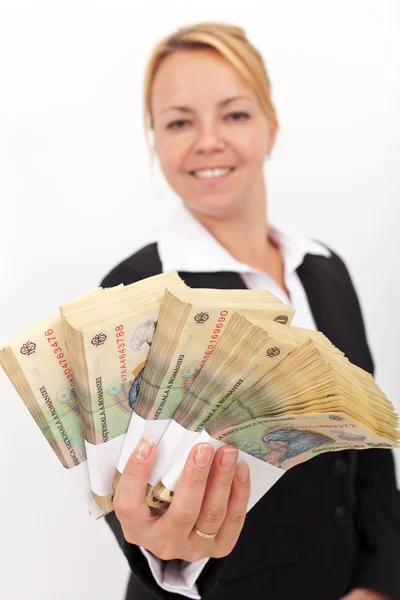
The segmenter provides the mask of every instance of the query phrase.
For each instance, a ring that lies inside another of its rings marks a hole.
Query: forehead
[[[153,111],[158,112],[173,104],[192,106],[200,105],[204,102],[219,102],[230,96],[244,94],[255,97],[251,89],[238,72],[227,60],[214,50],[202,49],[200,50],[185,50],[170,55],[162,62],[157,71],[153,82],[151,103]]]

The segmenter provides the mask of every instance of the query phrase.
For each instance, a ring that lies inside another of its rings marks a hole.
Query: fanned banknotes
[[[398,417],[392,405],[376,384],[372,376],[352,364],[322,333],[291,326],[294,310],[266,291],[189,289],[175,272],[171,271],[130,285],[95,291],[73,302],[6,344],[0,351],[0,363],[60,461],[69,472],[78,474],[91,513],[97,517],[113,510],[112,497],[119,476],[138,438],[147,436],[158,443],[156,464],[150,478],[147,499],[149,506],[166,509],[171,501],[186,458],[193,444],[208,440],[216,449],[226,443],[238,446],[240,459],[249,463],[252,478],[250,508],[290,468],[321,453],[346,449],[390,448],[399,446]]]

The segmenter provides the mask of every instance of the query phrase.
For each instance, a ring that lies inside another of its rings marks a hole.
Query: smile
[[[220,179],[224,178],[236,169],[233,167],[229,167],[227,168],[220,168],[200,170],[190,172],[191,175],[199,179],[213,180]]]

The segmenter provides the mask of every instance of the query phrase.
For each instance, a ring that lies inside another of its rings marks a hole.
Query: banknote
[[[238,310],[245,315],[261,316],[272,320],[280,318],[282,322],[289,325],[294,315],[294,309],[283,304],[272,307],[266,306],[262,309],[249,306],[240,307],[236,304],[225,301],[225,306],[193,306],[183,333],[166,374],[159,388],[155,405],[153,411],[147,418],[152,419],[172,419],[183,398],[188,391],[200,371],[204,366],[226,328],[233,314]]]
[[[251,493],[248,510],[275,484],[286,471],[323,453],[345,450],[389,449],[399,447],[399,431],[396,440],[376,435],[372,430],[343,413],[332,412],[327,414],[287,415],[283,418],[258,419],[249,421],[223,431],[214,432],[212,436],[204,429],[195,443],[211,443],[216,450],[226,444],[232,444],[239,449],[239,462],[244,461],[250,466]],[[147,501],[149,505],[165,510],[171,502],[178,482],[192,446],[187,448],[174,465],[163,478],[161,483],[148,493]]]
[[[0,363],[15,389],[25,404],[40,430],[60,462],[70,473],[80,495],[92,516],[98,518],[102,513],[93,499],[90,487],[84,439],[79,414],[79,406],[69,359],[65,344],[62,324],[59,312],[57,311],[26,331],[14,337],[0,349]]]
[[[267,326],[263,329],[253,324],[242,315],[234,312],[224,334],[217,343],[214,350],[182,400],[172,420],[158,444],[158,457],[149,479],[149,483],[154,486],[158,483],[188,445],[192,445],[208,421],[216,417],[233,403],[237,402],[241,394],[267,373],[278,365],[296,346],[296,340],[270,336]],[[280,326],[276,327],[283,334],[296,328]]]
[[[289,457],[283,451],[286,446],[302,448],[301,440],[331,442],[330,437],[302,434],[282,430],[286,420],[303,425],[313,423],[317,414],[322,421],[316,423],[316,429],[326,429],[330,423],[331,432],[345,430],[337,435],[350,447],[361,441],[361,426],[367,432],[365,443],[377,448],[379,444],[397,444],[399,439],[398,418],[393,406],[379,389],[371,377],[367,377],[334,348],[311,339],[303,339],[302,343],[286,355],[283,360],[248,387],[240,380],[241,386],[238,392],[233,388],[234,393],[221,412],[210,413],[210,418],[202,421],[207,434],[220,441],[226,437],[230,444],[249,434],[254,444],[246,448],[264,448],[264,454],[256,456],[271,465],[286,468],[285,460]],[[260,445],[260,432],[253,424],[264,425],[274,419],[282,431],[270,435],[270,447]],[[173,463],[167,471],[161,472],[158,459],[149,481],[155,487],[158,483],[154,473],[161,477],[162,483],[169,479],[171,472],[175,473],[180,459],[175,454]],[[192,426],[191,435],[175,425],[174,439],[181,438],[189,448],[200,441],[201,434],[196,436]],[[192,402],[187,402],[192,413],[196,414],[195,406],[199,405],[201,412],[208,399],[193,395]],[[159,449],[166,451],[162,444],[167,440],[172,424],[159,444]],[[347,421],[336,426],[327,420],[327,414],[332,421],[342,421],[345,414]],[[303,452],[299,452],[296,464],[307,459]],[[326,446],[327,451],[333,450],[333,442]],[[231,435],[241,432],[238,438],[227,436],[227,432]],[[200,374],[191,391],[200,383]],[[335,438],[335,448],[342,449]],[[168,447],[174,444],[174,440],[170,440]],[[164,498],[157,487],[157,494]],[[215,358],[216,350],[209,363]],[[361,450],[362,445],[354,445]],[[267,458],[267,448],[271,451]]]
[[[156,485],[178,458],[188,444],[192,444],[207,423],[225,411],[231,404],[240,403],[240,397],[248,390],[285,360],[293,350],[311,339],[332,349],[333,355],[340,354],[323,334],[296,327],[285,327],[272,321],[265,315],[256,317],[249,313],[245,316],[238,313],[233,313],[224,334],[216,345],[215,349],[183,398],[168,428],[159,442],[159,455],[149,480],[150,485]]]
[[[343,450],[363,450],[373,448],[380,448],[385,449],[398,447],[399,443],[389,438],[379,436],[365,425],[351,419],[343,413],[331,413],[329,414],[287,415],[283,418],[263,419],[248,422],[234,428],[214,434],[214,438],[227,444],[232,444],[242,451],[274,466],[287,470],[296,466],[322,453]]]
[[[90,444],[103,444],[126,433],[139,390],[142,377],[157,321],[159,302],[153,302],[148,307],[129,316],[86,329],[83,334],[84,345],[89,387],[85,389],[83,384],[79,381],[82,391],[80,395],[83,399],[86,422],[85,438]]]
[[[84,440],[79,415],[79,409],[70,362],[66,351],[62,325],[58,311],[42,321],[36,326],[14,338],[0,350],[0,362],[10,379],[19,369],[19,377],[15,382],[18,387],[16,391],[25,393],[23,400],[52,449],[65,468],[73,468],[86,460]]]
[[[118,472],[122,472],[131,453],[141,436],[162,444],[167,431],[168,437],[160,453],[153,476],[158,477],[181,451],[187,440],[181,440],[175,429],[169,431],[171,420],[199,374],[203,372],[216,347],[223,345],[224,356],[228,354],[237,355],[237,359],[244,359],[242,349],[246,349],[245,357],[251,353],[250,346],[263,343],[257,338],[267,334],[258,328],[258,337],[256,331],[249,333],[248,346],[242,338],[246,334],[238,319],[246,320],[236,312],[240,307],[246,313],[270,323],[272,319],[279,319],[279,323],[275,323],[276,330],[290,329],[282,324],[290,323],[295,311],[265,291],[264,303],[260,301],[261,292],[254,296],[250,292],[247,298],[240,295],[240,299],[235,299],[235,291],[226,291],[215,299],[215,290],[209,290],[210,296],[200,304],[196,292],[202,290],[192,290],[187,296],[196,305],[181,301],[183,294],[178,294],[178,299],[170,294],[163,302],[160,313],[155,340],[149,355],[138,400],[139,409],[132,417],[128,433],[118,463]],[[283,356],[293,347],[283,343],[281,350],[269,358],[269,363],[278,361],[278,356],[281,351]],[[215,385],[223,389],[228,376],[225,372],[222,379],[214,377]],[[257,327],[248,322],[249,327],[257,331]],[[212,392],[207,388],[208,397]],[[237,361],[233,361],[234,368]]]
[[[112,484],[124,439],[139,391],[146,362],[156,326],[160,305],[167,286],[188,289],[175,271],[138,282],[117,292],[121,307],[120,311],[112,310],[103,302],[101,306],[90,306],[80,311],[62,310],[66,334],[79,401],[82,426],[84,434],[91,484],[97,503],[107,512],[113,510],[111,499],[114,492]],[[109,291],[108,298],[113,297]]]

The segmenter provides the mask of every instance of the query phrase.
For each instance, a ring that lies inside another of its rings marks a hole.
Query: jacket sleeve
[[[388,595],[392,600],[400,600],[400,493],[396,487],[393,453],[389,450],[372,449],[359,452],[356,479],[356,501],[355,510],[356,526],[358,534],[359,555],[354,576],[354,587],[369,588]]]
[[[379,449],[358,451],[355,485],[355,518],[359,552],[353,579],[353,588],[369,588],[387,595],[393,600],[400,600],[400,494],[396,484],[394,457],[391,450]],[[361,341],[365,344],[365,368],[373,374],[374,367],[366,335],[360,304],[349,274],[343,262],[339,258],[344,271],[343,276],[347,281],[351,293],[348,299],[359,320],[362,333]]]
[[[127,559],[132,573],[141,589],[145,588],[150,592],[151,596],[162,600],[168,599],[173,600],[182,600],[188,596],[166,591],[159,586],[152,574],[148,560],[137,545],[131,544],[126,541],[123,535],[122,529],[115,513],[109,513],[105,518]],[[209,559],[198,578],[196,582],[198,591],[202,599],[207,597],[217,584],[219,576],[225,565],[226,559]],[[168,564],[175,561],[164,561],[157,559],[159,561],[161,568],[166,568]],[[183,565],[177,564],[175,568],[177,570],[183,569]],[[131,582],[132,589],[135,588],[134,582]],[[185,561],[176,561],[178,563],[182,563]]]

